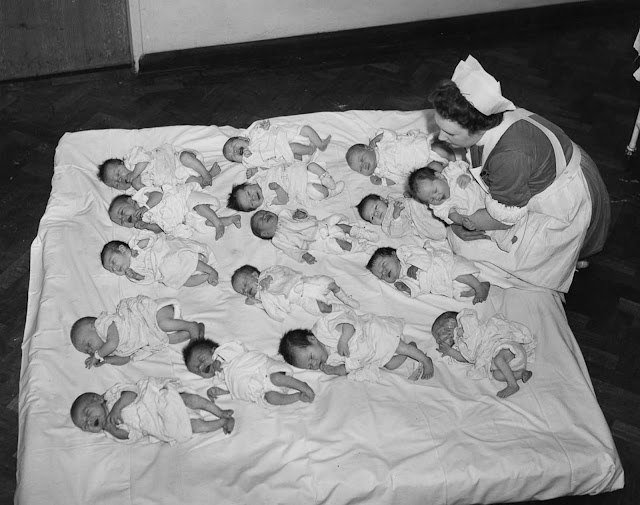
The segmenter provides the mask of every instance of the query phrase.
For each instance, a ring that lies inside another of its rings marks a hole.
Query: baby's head
[[[109,216],[112,222],[128,228],[133,228],[137,222],[141,219],[142,215],[141,208],[132,198],[126,195],[119,195],[113,199],[108,210]]]
[[[357,206],[358,212],[362,219],[375,225],[381,225],[388,208],[388,201],[379,195],[374,194],[366,195]]]
[[[261,206],[263,202],[263,195],[262,190],[258,184],[246,182],[238,185],[234,185],[228,199],[227,207],[236,211],[249,212],[254,210]]]
[[[431,329],[432,335],[438,344],[439,345],[443,342],[452,347],[454,343],[454,329],[458,326],[457,319],[458,312],[452,311],[447,311],[438,316],[434,322]]]
[[[264,210],[259,210],[253,214],[250,221],[251,229],[254,235],[265,240],[270,240],[275,234],[278,222],[278,216],[272,212]]]
[[[104,430],[107,422],[108,410],[104,397],[96,393],[88,392],[78,396],[72,405],[70,411],[71,418],[75,426],[86,432],[95,433],[99,433]]]
[[[355,144],[348,149],[345,158],[350,168],[354,171],[368,177],[373,174],[377,165],[377,159],[375,149],[365,144]]]
[[[232,275],[231,280],[232,287],[234,291],[244,296],[251,298],[255,298],[258,288],[258,280],[260,272],[256,267],[247,264],[238,268]]]
[[[130,172],[125,166],[123,160],[114,158],[105,161],[100,165],[98,167],[98,178],[108,186],[120,190],[126,190],[131,187],[131,183],[127,182],[125,178]]]
[[[296,329],[287,331],[283,336],[279,345],[279,352],[283,357],[286,362],[298,368],[304,369],[317,370],[327,361],[328,353],[325,347],[314,335],[309,329]]]
[[[191,340],[184,348],[182,352],[185,363],[189,371],[204,378],[212,378],[221,368],[221,364],[219,360],[213,360],[213,352],[218,348],[218,344],[211,340],[203,337]]]
[[[249,138],[236,136],[228,139],[225,143],[223,147],[223,154],[226,159],[230,161],[235,162],[242,163],[244,151],[249,145]]]
[[[424,204],[439,205],[449,198],[450,194],[450,189],[446,180],[442,174],[428,167],[423,167],[412,172],[409,177],[408,182],[409,189],[414,199]]]
[[[372,256],[366,266],[366,268],[370,271],[379,279],[392,284],[399,278],[401,271],[401,263],[396,253],[396,249],[389,247],[383,247],[377,249]]]
[[[105,342],[99,337],[95,327],[96,317],[85,317],[76,321],[71,328],[70,335],[71,341],[76,350],[89,355],[93,355]]]
[[[120,276],[125,275],[126,270],[130,268],[131,262],[132,252],[128,245],[121,241],[109,241],[103,248],[101,254],[101,259],[103,267],[110,272]]]

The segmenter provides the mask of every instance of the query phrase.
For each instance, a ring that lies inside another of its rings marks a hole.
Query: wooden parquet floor
[[[292,44],[285,53],[259,63],[252,57],[219,58],[220,63],[203,60],[190,68],[149,72],[136,77],[126,68],[0,84],[0,291],[0,503],[10,503],[15,489],[18,428],[18,390],[29,272],[29,249],[49,197],[54,151],[60,137],[67,131],[109,128],[140,128],[180,124],[229,124],[243,128],[256,119],[309,112],[357,109],[427,109],[427,92],[439,79],[449,77],[457,61],[471,52],[502,82],[503,92],[517,104],[541,114],[564,128],[597,162],[610,192],[613,212],[612,232],[605,251],[594,257],[589,268],[578,273],[566,301],[567,315],[586,358],[600,404],[614,435],[626,473],[626,489],[604,495],[555,499],[545,503],[557,505],[638,505],[640,499],[640,263],[637,246],[640,233],[640,158],[626,160],[624,152],[640,102],[640,84],[631,78],[634,51],[631,46],[640,26],[640,5],[628,1],[610,8],[603,2],[595,7],[578,7],[559,16],[512,15],[512,25],[478,27],[474,19],[411,29],[355,33],[348,44],[323,37],[321,50],[308,50],[312,46]]]

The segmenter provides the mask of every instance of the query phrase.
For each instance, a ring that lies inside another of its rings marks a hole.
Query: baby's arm
[[[89,357],[85,361],[86,368],[90,369],[92,366],[96,365],[106,357],[113,353],[116,349],[119,342],[119,335],[115,323],[111,323],[108,329],[106,342],[96,351],[94,355]]]
[[[463,356],[460,351],[452,347],[445,342],[440,342],[439,347],[436,349],[440,352],[442,356],[449,356],[456,360],[456,361],[460,362],[469,363]]]
[[[308,264],[312,264],[316,263],[316,259],[314,256],[307,252],[302,255],[302,260]]]
[[[465,227],[466,229],[471,230],[476,230],[475,224],[472,219],[468,216],[463,215],[453,210],[451,210],[448,215],[449,219],[455,224],[461,225]]]
[[[197,272],[188,278],[184,285],[186,287],[191,287],[199,285],[205,282],[210,282],[208,283],[214,286],[218,284],[218,272],[212,267],[203,261],[199,260],[197,264],[196,271]]]
[[[488,213],[486,209],[480,209],[467,218],[475,224],[475,229],[488,231],[489,230],[504,230],[508,229],[512,227],[512,225],[508,225],[501,222],[495,219]]]
[[[272,202],[272,204],[277,205],[286,205],[289,201],[289,197],[287,192],[278,184],[274,182],[269,183],[269,188],[276,192],[276,198]]]
[[[337,347],[338,354],[342,356],[349,357],[349,351],[348,344],[351,337],[355,334],[355,330],[354,326],[348,323],[341,323],[336,326],[336,329],[341,332],[341,335],[338,342]]]
[[[121,366],[126,364],[131,360],[130,356],[123,357],[119,356],[106,356],[103,360],[103,362],[101,363],[96,364],[96,366],[100,366],[103,364],[110,364],[116,366]]]
[[[332,366],[325,364],[320,367],[321,371],[328,375],[333,375],[346,376],[348,373],[344,364]]]
[[[394,203],[394,207],[392,216],[394,220],[399,218],[403,209],[404,209],[404,202],[403,202],[399,200],[395,202]]]
[[[116,401],[108,415],[107,419],[107,423],[112,424],[114,427],[122,423],[122,410],[134,402],[138,395],[132,391],[122,391],[120,398]]]
[[[125,178],[126,182],[133,183],[134,180],[138,179],[147,167],[149,162],[145,161],[143,162],[135,163],[134,170],[127,174]],[[141,183],[138,184],[142,187]],[[140,188],[135,188],[138,189]]]
[[[384,134],[383,132],[374,137],[370,140],[369,145],[370,147],[375,148],[377,144],[382,138]]]
[[[411,296],[411,290],[407,284],[402,281],[397,280],[394,284],[395,288],[399,291]]]

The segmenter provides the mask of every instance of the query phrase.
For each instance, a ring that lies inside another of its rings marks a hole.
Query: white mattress
[[[488,301],[476,307],[484,317],[497,311],[532,328],[539,340],[532,379],[508,400],[497,399],[495,382],[468,380],[463,365],[448,365],[436,351],[429,329],[434,318],[445,310],[458,310],[467,305],[437,295],[410,300],[365,271],[366,255],[332,256],[317,254],[317,265],[300,265],[250,233],[248,213],[240,230],[230,227],[217,243],[213,234],[194,237],[213,247],[219,264],[221,283],[176,291],[162,286],[139,286],[111,274],[100,265],[99,252],[107,240],[127,240],[134,231],[111,224],[105,209],[116,193],[96,179],[97,165],[109,157],[120,157],[135,144],[151,148],[167,142],[201,151],[208,165],[219,160],[224,172],[213,182],[224,202],[232,183],[243,181],[244,169],[223,159],[220,149],[233,127],[176,126],[139,130],[110,130],[67,133],[61,140],[56,153],[51,197],[32,248],[28,314],[24,338],[20,396],[20,431],[16,503],[115,504],[292,503],[459,504],[507,502],[604,492],[623,487],[623,472],[611,435],[595,397],[585,364],[557,296],[548,292],[493,288]],[[151,444],[121,445],[102,436],[81,432],[70,422],[69,407],[78,394],[89,390],[101,393],[116,382],[134,381],[143,376],[176,376],[203,394],[210,384],[185,370],[178,345],[139,363],[85,370],[83,356],[70,345],[69,327],[80,317],[113,309],[121,298],[143,293],[152,297],[177,296],[183,304],[184,318],[205,322],[207,336],[221,343],[236,338],[273,356],[285,329],[311,326],[314,318],[298,309],[280,324],[233,292],[228,280],[235,268],[248,262],[262,269],[278,262],[309,273],[326,273],[361,302],[362,311],[405,318],[407,340],[413,340],[434,359],[435,378],[417,383],[407,382],[408,364],[393,372],[385,371],[383,383],[361,383],[308,370],[296,374],[316,391],[315,401],[265,410],[254,404],[220,398],[221,407],[236,409],[236,428],[231,435],[201,433],[182,445]],[[347,188],[341,195],[310,211],[320,217],[337,211],[357,220],[356,205],[367,192],[388,192],[348,169],[343,154],[352,143],[367,141],[379,126],[395,129],[427,128],[426,112],[352,111],[343,113],[318,113],[271,120],[310,124],[323,136],[333,134],[332,144],[320,157],[336,180],[344,180]],[[380,245],[395,245],[384,238]]]

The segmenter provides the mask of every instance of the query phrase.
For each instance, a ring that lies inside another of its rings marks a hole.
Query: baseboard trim
[[[399,45],[409,47],[413,44],[430,44],[437,48],[438,41],[446,41],[446,47],[465,46],[481,47],[485,43],[493,43],[504,35],[535,32],[537,36],[543,36],[546,31],[553,37],[553,31],[567,23],[583,22],[588,19],[599,18],[622,9],[629,9],[637,13],[637,0],[592,0],[547,6],[401,24],[234,44],[148,54],[142,56],[139,62],[140,74],[200,68],[221,74],[238,73],[247,69],[283,67],[308,63],[340,61],[353,57],[361,63],[366,61],[367,54],[398,50]]]

